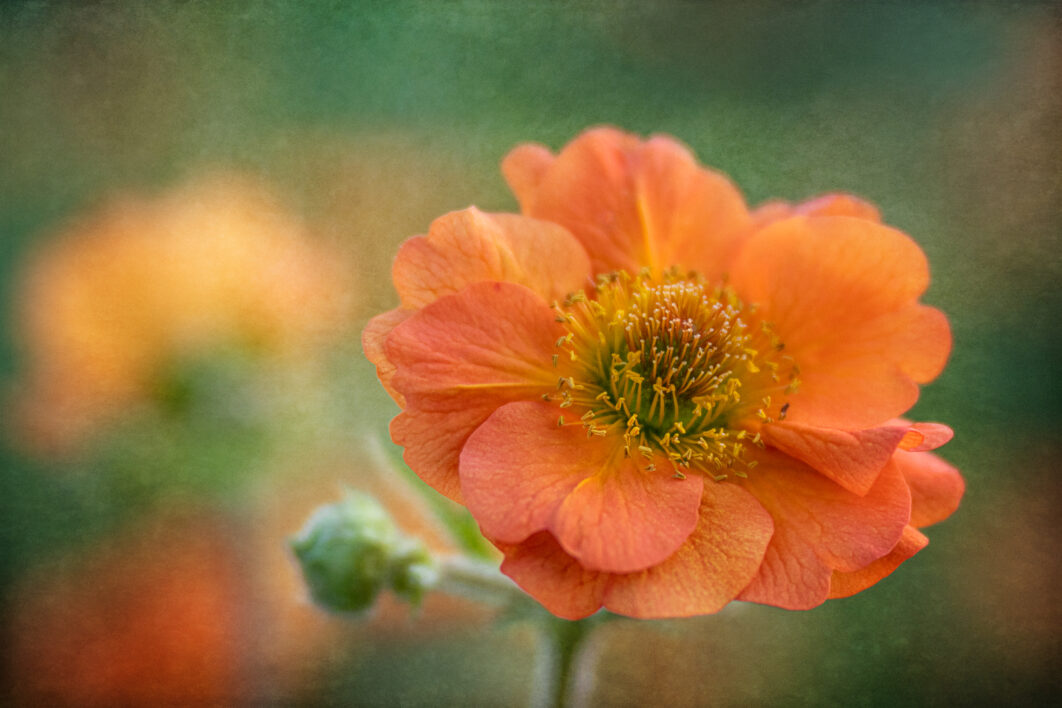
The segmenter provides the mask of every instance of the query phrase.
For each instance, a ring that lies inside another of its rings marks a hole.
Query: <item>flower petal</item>
[[[502,161],[501,167],[503,175],[520,204],[523,211],[527,212],[528,206],[533,200],[538,187],[550,167],[556,158],[548,148],[540,144],[526,143],[511,150]]]
[[[599,438],[588,439],[581,425],[558,426],[559,407],[540,401],[521,401],[507,404],[496,410],[468,439],[460,458],[461,493],[466,505],[488,538],[501,543],[519,543],[536,532],[546,529],[563,500],[585,479],[597,473],[607,462],[611,454],[610,446]]]
[[[927,452],[906,452],[899,449],[894,456],[894,462],[904,476],[910,489],[912,501],[911,524],[920,528],[937,523],[949,517],[958,507],[965,490],[965,484],[957,469],[937,456]]]
[[[566,619],[575,620],[591,615],[601,607],[603,595],[611,576],[608,574],[586,570],[573,557],[566,553],[553,536],[547,532],[539,532],[520,544],[514,545],[497,544],[506,555],[499,569],[509,577],[553,614]]]
[[[852,430],[872,427],[907,410],[918,398],[917,382],[926,382],[940,372],[950,349],[951,338],[946,319],[937,310],[916,304],[928,283],[928,267],[920,248],[902,233],[867,220],[848,217],[795,217],[771,224],[750,238],[734,266],[732,283],[744,300],[760,305],[763,318],[769,321],[800,368],[801,387],[790,399],[789,421]]]
[[[604,604],[610,611],[629,616],[643,618],[679,617],[717,612],[745,588],[757,572],[773,532],[772,518],[749,493],[735,484],[707,482],[704,489],[697,528],[676,552],[661,563],[638,573],[614,576],[605,594]]]
[[[396,369],[392,382],[396,389],[407,397],[411,406],[433,404],[452,406],[454,400],[484,396],[514,396],[519,398],[555,388],[556,380],[551,365],[556,339],[564,332],[552,309],[539,297],[526,288],[508,283],[487,282],[470,285],[460,292],[433,302],[394,328],[385,343],[385,353]]]
[[[625,458],[613,440],[587,437],[581,425],[557,426],[559,408],[542,402],[517,402],[501,407],[469,437],[460,459],[461,496],[487,537],[503,543],[518,543],[539,530],[551,530],[564,549],[588,569],[621,572],[640,570],[668,558],[696,527],[703,480],[698,475],[676,480],[669,465],[661,459],[654,473],[641,468],[633,458]]]
[[[391,421],[390,431],[393,442],[404,447],[403,460],[427,484],[445,496],[458,503],[464,503],[461,493],[458,466],[459,455],[468,437],[501,403],[493,401],[477,401],[462,408],[438,411],[413,409],[403,411]]]
[[[880,211],[872,204],[852,195],[841,193],[829,193],[795,205],[781,200],[773,200],[762,204],[755,209],[752,214],[755,223],[759,228],[773,222],[797,215],[810,216],[850,216],[876,222],[881,222]]]
[[[828,598],[831,574],[834,570],[855,571],[889,553],[899,540],[910,516],[910,494],[898,467],[891,463],[886,465],[867,494],[861,497],[846,490],[792,458],[769,450],[758,454],[758,463],[743,483],[768,511],[774,520],[775,531],[758,574],[738,598],[791,609],[808,609],[822,603]]]
[[[386,356],[396,369],[391,380],[394,390],[406,399],[406,411],[392,423],[392,438],[406,449],[405,458],[411,469],[441,492],[456,499],[459,452],[467,436],[499,406],[512,401],[537,397],[557,386],[551,366],[555,341],[563,332],[552,311],[535,293],[516,284],[487,282],[470,285],[458,294],[444,296],[419,311],[394,328],[383,344]]]
[[[506,554],[501,570],[553,613],[568,619],[577,619],[592,614],[603,605],[613,612],[637,618],[681,617],[716,612],[734,598],[756,573],[772,533],[772,521],[758,502],[738,486],[727,483],[707,483],[702,497],[697,528],[679,549],[661,564],[637,573],[615,574],[588,570],[562,548],[551,534],[541,531],[518,545],[497,544]]]
[[[624,269],[633,273],[646,266],[659,270],[674,266],[696,270],[709,279],[718,279],[726,272],[731,257],[751,221],[741,195],[725,177],[698,166],[688,149],[670,138],[658,136],[644,142],[634,136],[604,126],[587,131],[567,145],[551,163],[536,148],[521,146],[507,158],[505,171],[526,215],[550,220],[568,228],[586,247],[595,273]]]
[[[833,599],[851,596],[868,588],[889,575],[901,564],[928,545],[928,538],[912,526],[908,525],[904,530],[899,542],[888,554],[859,570],[848,572],[835,571],[831,577],[829,597]]]
[[[587,569],[624,573],[642,570],[659,563],[675,552],[696,528],[704,479],[699,474],[679,478],[674,476],[672,465],[662,458],[655,460],[656,469],[648,471],[639,457],[625,457],[619,450],[595,475],[584,480],[565,499],[557,511],[550,528],[565,550],[576,558]]]
[[[914,423],[909,426],[908,431],[900,442],[898,447],[903,450],[914,452],[920,452],[932,450],[941,447],[952,439],[954,432],[949,426],[937,423]]]
[[[585,288],[590,274],[588,257],[579,242],[563,228],[555,224],[512,214],[488,214],[472,207],[437,218],[431,225],[428,235],[409,239],[400,248],[393,267],[393,279],[404,308],[422,307],[444,295],[455,293],[476,281],[501,281],[524,285],[538,293],[548,302],[562,298],[568,293]]]
[[[387,337],[396,326],[410,317],[415,311],[397,308],[376,316],[369,321],[362,333],[362,341],[364,353],[371,363],[375,365],[378,377],[385,389],[399,405],[405,406],[405,399],[393,388],[392,381],[395,370],[394,366],[387,357],[384,348],[384,343]]]
[[[908,430],[908,426],[898,425],[881,427],[858,431],[847,431],[830,428],[823,428],[787,422],[764,424],[760,430],[764,440],[769,445],[806,463],[846,489],[860,495],[866,494]]]
[[[880,212],[874,205],[864,200],[849,194],[839,193],[830,193],[802,202],[794,207],[794,211],[798,214],[809,216],[849,216],[864,219],[875,222],[881,222]]]

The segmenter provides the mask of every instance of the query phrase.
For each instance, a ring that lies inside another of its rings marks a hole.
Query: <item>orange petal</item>
[[[949,517],[958,507],[965,490],[965,484],[957,469],[937,456],[927,452],[906,452],[899,449],[894,455],[894,462],[904,476],[910,489],[912,501],[911,524],[920,528],[937,523]]]
[[[910,425],[908,431],[897,446],[901,449],[912,452],[920,452],[932,450],[941,447],[952,439],[954,432],[950,427],[937,423],[915,423]]]
[[[829,428],[821,428],[787,422],[762,425],[761,431],[764,441],[769,445],[799,459],[850,491],[860,495],[866,494],[908,430],[907,426],[896,425],[851,432]]]
[[[471,285],[460,292],[440,299],[422,309],[394,328],[385,343],[385,353],[396,369],[392,382],[413,406],[431,403],[438,406],[461,408],[454,400],[485,396],[520,398],[541,393],[543,385],[555,389],[556,379],[551,366],[556,339],[564,333],[552,310],[541,298],[522,286],[506,283],[486,282]]]
[[[734,484],[708,482],[704,489],[697,528],[676,552],[660,564],[638,573],[613,576],[605,595],[604,605],[613,612],[639,618],[679,617],[715,613],[745,588],[757,572],[773,532],[771,517],[748,492]]]
[[[590,615],[603,605],[613,612],[639,618],[681,617],[716,612],[734,597],[756,573],[772,533],[772,520],[755,499],[737,485],[709,483],[703,490],[697,529],[679,549],[661,564],[637,573],[615,574],[588,570],[562,548],[550,533],[540,532],[518,545],[500,545],[507,556],[500,569],[553,613],[571,620]]]
[[[362,341],[364,353],[371,363],[375,365],[378,377],[385,389],[399,405],[405,406],[405,399],[393,388],[392,379],[396,368],[387,358],[384,348],[384,343],[387,337],[396,326],[410,317],[415,311],[397,308],[376,316],[369,321],[362,333]]]
[[[905,527],[900,540],[890,553],[859,570],[850,572],[835,571],[831,577],[829,597],[833,599],[851,596],[868,588],[889,575],[901,564],[928,545],[928,539],[911,525]]]
[[[928,283],[928,267],[920,248],[902,233],[870,221],[848,217],[794,217],[770,225],[751,237],[733,268],[732,285],[747,302],[757,303],[800,369],[801,388],[790,399],[789,417],[792,422],[854,430],[872,427],[903,412],[917,400],[917,382],[926,382],[940,371],[950,349],[950,332],[945,318],[937,310],[916,304]]]
[[[796,214],[808,216],[848,216],[881,223],[880,211],[872,204],[852,195],[841,193],[831,193],[811,199],[796,205],[793,209]]]
[[[414,237],[402,244],[393,266],[393,279],[404,308],[422,307],[444,295],[456,293],[468,285],[483,281],[502,281],[524,285],[536,292],[549,302],[586,287],[590,273],[588,257],[580,244],[563,228],[555,224],[512,214],[487,214],[473,207],[444,215],[433,222],[426,237]]]
[[[697,271],[711,282],[725,278],[750,219],[744,200],[734,185],[723,175],[700,167],[686,147],[666,137],[654,136],[641,149],[639,170],[634,174],[643,233],[648,243],[649,257],[644,263],[655,269],[665,269],[674,265]]]
[[[775,530],[758,574],[741,595],[740,599],[792,609],[807,609],[819,605],[828,598],[832,571],[857,571],[889,553],[899,540],[910,516],[910,494],[898,467],[891,463],[886,465],[865,496],[854,495],[792,458],[769,450],[758,454],[759,462],[743,483],[773,517]]]
[[[598,473],[582,482],[566,497],[558,510],[550,528],[566,551],[577,558],[581,565],[589,569],[619,573],[638,571],[660,563],[677,550],[696,528],[704,479],[699,474],[676,478],[671,465],[663,459],[656,460],[656,470],[649,472],[638,457],[624,457],[620,451]]]
[[[783,200],[771,200],[761,204],[751,211],[751,215],[753,228],[761,228],[771,223],[792,217],[794,215],[793,210],[793,205]]]
[[[860,327],[853,329],[847,342],[836,342],[833,354],[835,360],[857,361],[863,359],[889,360],[899,367],[905,376],[918,383],[925,383],[935,378],[943,369],[951,348],[951,332],[946,316],[936,308],[915,304],[866,322]]]
[[[806,374],[801,370],[799,390],[789,398],[789,420],[822,427],[852,428],[856,429],[872,427],[910,408],[918,400],[919,386],[895,366],[880,359],[838,363],[831,368],[819,365]]]
[[[517,179],[510,178],[525,214],[562,224],[585,245],[595,274],[620,269],[635,272],[645,265],[658,270],[673,266],[696,270],[710,279],[720,279],[751,220],[742,198],[727,178],[698,166],[688,149],[670,138],[659,136],[643,142],[636,137],[609,127],[590,129],[568,144],[548,166],[543,154],[522,146],[506,160],[506,174],[517,173]]]
[[[610,446],[600,438],[588,439],[581,425],[558,426],[558,415],[563,412],[554,404],[527,401],[511,403],[501,407],[469,437],[460,459],[460,478],[464,502],[487,537],[502,543],[519,543],[534,533],[546,529],[557,509],[568,494],[585,479],[597,473],[607,462],[611,454]]]
[[[461,493],[458,471],[459,455],[469,435],[490,416],[500,403],[492,401],[476,401],[461,409],[436,411],[411,409],[401,413],[393,419],[390,425],[390,432],[393,441],[404,448],[403,458],[409,468],[434,489],[455,502],[464,503]]]
[[[849,216],[876,222],[881,222],[880,211],[872,204],[852,195],[841,193],[832,193],[817,197],[795,205],[781,200],[773,200],[762,204],[754,210],[752,216],[757,227],[762,227],[769,223],[797,215],[810,216]]]
[[[520,285],[487,282],[472,285],[456,294],[443,297],[417,312],[393,329],[384,344],[385,355],[396,369],[390,381],[395,391],[406,398],[406,412],[394,420],[391,437],[406,448],[405,459],[414,472],[448,496],[456,498],[459,450],[470,433],[498,407],[510,401],[535,398],[557,386],[550,363],[556,339],[563,333],[550,308],[534,293]]]
[[[560,546],[552,535],[547,532],[539,532],[520,544],[510,546],[498,544],[505,554],[505,558],[501,565],[501,571],[509,577],[553,614],[566,619],[575,620],[591,615],[601,607],[603,595],[611,576],[608,574],[586,570]]]
[[[501,168],[504,176],[524,212],[528,212],[528,207],[533,199],[538,187],[555,158],[548,148],[539,144],[527,143],[514,148],[502,161]]]
[[[639,467],[634,459],[625,457],[612,439],[588,438],[581,425],[558,426],[559,407],[541,402],[514,402],[499,409],[470,436],[459,459],[462,496],[487,537],[505,543],[518,543],[537,531],[549,529],[568,553],[576,557],[584,568],[617,572],[640,570],[663,560],[679,547],[696,526],[703,480],[699,476],[675,479],[670,465],[661,460],[653,473]]]

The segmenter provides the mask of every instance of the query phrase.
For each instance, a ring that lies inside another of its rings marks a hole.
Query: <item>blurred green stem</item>
[[[440,574],[434,590],[506,608],[513,614],[535,619],[540,633],[538,649],[534,673],[531,705],[535,708],[561,708],[574,705],[573,679],[584,642],[599,618],[595,617],[577,621],[564,620],[545,611],[493,565],[464,556],[451,556],[442,561],[439,568]]]
[[[467,555],[455,555],[440,559],[434,590],[505,608],[510,618],[535,619],[540,632],[539,646],[535,664],[531,705],[535,708],[561,708],[581,702],[574,686],[575,668],[585,641],[595,624],[608,617],[607,613],[576,621],[565,620],[552,615],[533,600],[491,562],[492,550],[467,512],[452,509],[440,495],[431,494],[428,498],[440,518]],[[411,476],[411,472],[393,456],[394,447],[370,437],[367,446],[380,465]]]
[[[541,623],[541,635],[535,671],[533,695],[531,705],[535,708],[563,708],[574,705],[576,697],[573,692],[573,677],[582,646],[592,627],[592,620],[568,621],[551,615]]]
[[[450,556],[441,560],[439,568],[439,578],[435,585],[435,590],[449,594],[463,597],[498,606],[511,606],[517,603],[526,603],[531,601],[517,585],[506,576],[500,573],[495,565],[464,556]]]

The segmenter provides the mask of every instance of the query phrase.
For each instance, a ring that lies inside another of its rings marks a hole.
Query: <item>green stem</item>
[[[550,616],[543,621],[535,679],[535,694],[532,700],[533,708],[564,708],[571,705],[574,670],[584,641],[589,634],[592,620],[570,621]]]
[[[515,603],[530,602],[529,598],[513,581],[499,572],[495,565],[463,556],[450,556],[441,560],[439,567],[439,577],[434,587],[436,591],[472,599],[492,605],[501,606],[509,606]]]
[[[607,613],[578,621],[568,621],[549,614],[529,597],[507,577],[500,573],[494,565],[463,556],[451,556],[441,560],[438,577],[434,590],[471,599],[512,610],[522,606],[516,615],[536,619],[541,632],[534,674],[532,704],[536,708],[562,708],[572,705],[575,670],[585,641],[595,625],[608,618]]]
[[[456,504],[429,487],[411,471],[402,458],[401,449],[385,438],[368,435],[365,439],[365,446],[372,456],[377,465],[388,473],[402,478],[415,489],[422,493],[422,498],[428,505],[456,543],[469,555],[482,560],[488,560],[494,557],[494,548],[480,533],[478,526],[467,510]],[[392,478],[385,475],[384,480]]]

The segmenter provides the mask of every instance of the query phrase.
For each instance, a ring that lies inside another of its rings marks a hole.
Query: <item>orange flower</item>
[[[16,416],[22,443],[47,451],[66,451],[111,417],[148,396],[163,369],[180,358],[225,346],[250,346],[256,353],[291,361],[300,360],[339,329],[349,305],[349,287],[332,254],[310,240],[304,227],[284,210],[265,188],[240,175],[215,173],[154,198],[131,196],[114,199],[46,244],[28,263],[16,297],[19,332],[28,363],[27,380],[17,404]]]
[[[941,372],[950,348],[949,324],[940,312],[917,302],[929,282],[924,254],[906,235],[880,224],[875,209],[851,197],[832,195],[795,207],[776,203],[753,215],[726,177],[700,167],[685,148],[666,136],[643,141],[607,127],[582,134],[556,156],[536,144],[517,147],[502,167],[524,214],[485,214],[473,208],[443,216],[400,248],[392,273],[402,306],[372,319],[362,338],[383,384],[403,409],[390,428],[410,467],[434,488],[467,506],[488,538],[506,554],[502,570],[555,614],[574,619],[604,608],[634,617],[671,617],[716,612],[734,598],[798,609],[861,590],[883,577],[927,543],[917,528],[941,520],[956,508],[964,486],[956,470],[925,452],[951,438],[947,427],[894,420],[916,401],[919,386]]]
[[[230,703],[241,689],[240,638],[243,606],[237,560],[222,519],[177,512],[135,527],[104,544],[74,556],[43,562],[21,578],[11,594],[11,634],[7,637],[14,693],[18,705],[80,706],[213,705]]]

